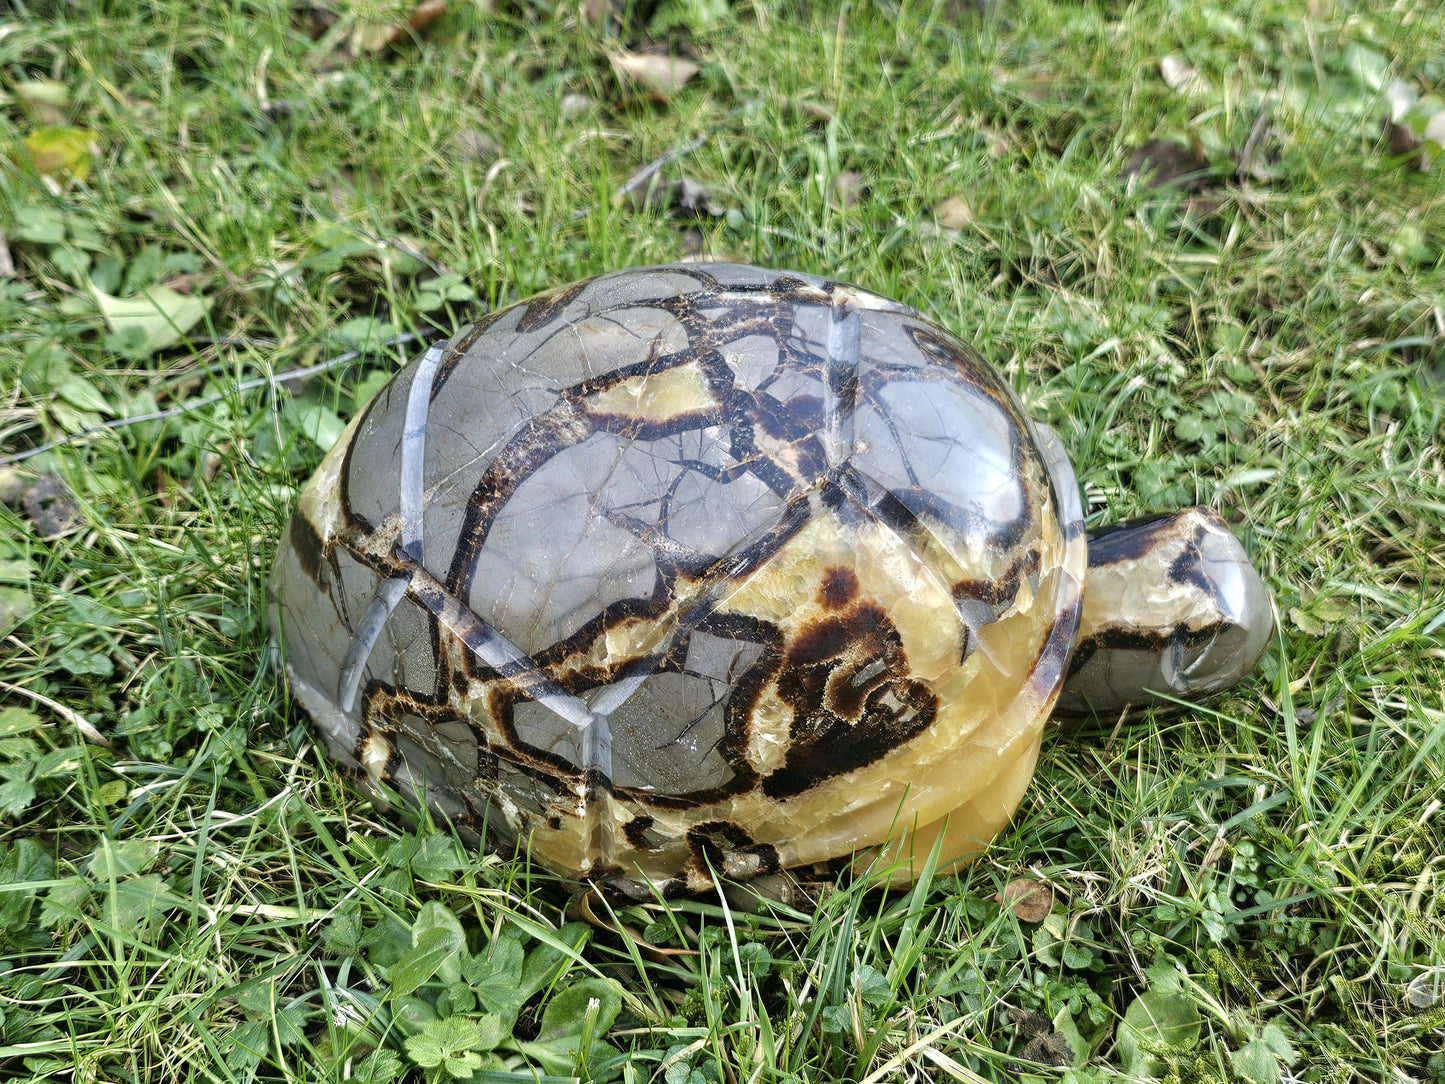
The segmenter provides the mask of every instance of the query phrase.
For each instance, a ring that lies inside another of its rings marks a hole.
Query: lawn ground
[[[914,1080],[1445,1081],[1445,257],[1445,162],[1420,170],[1445,122],[1445,24],[1434,2],[1174,2],[780,4],[674,0],[588,22],[578,4],[463,3],[403,30],[411,3],[140,0],[12,1],[0,33],[0,954],[0,1079],[97,1081],[535,1080],[535,1073],[672,1084]],[[1009,829],[973,867],[899,895],[847,882],[814,913],[738,914],[709,899],[620,915],[663,954],[564,915],[565,892],[522,864],[468,852],[435,827],[409,831],[371,809],[321,759],[266,653],[265,580],[295,494],[347,417],[427,339],[537,290],[609,269],[703,254],[847,279],[915,306],[978,347],[1074,452],[1092,525],[1199,501],[1223,511],[1254,555],[1279,609],[1279,633],[1259,673],[1223,700],[1175,714],[1050,734],[1034,785]],[[1026,877],[1047,887],[1046,914],[998,902],[1003,886]],[[304,381],[283,374],[350,355]]]

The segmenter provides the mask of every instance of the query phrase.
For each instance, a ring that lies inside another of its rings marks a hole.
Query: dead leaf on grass
[[[212,300],[202,295],[186,295],[161,284],[142,290],[136,297],[121,299],[93,289],[95,301],[111,332],[108,345],[123,356],[130,358],[146,357],[178,342],[205,317]]]
[[[584,114],[591,110],[596,103],[588,95],[577,93],[569,93],[563,97],[560,109],[563,120],[569,120]]]
[[[1439,1004],[1445,991],[1445,967],[1434,967],[1420,973],[1411,980],[1406,989],[1405,1000],[1411,1008],[1421,1011],[1429,1010]]]
[[[1419,168],[1421,172],[1428,172],[1431,168],[1433,157],[1430,150],[1430,144],[1435,148],[1445,147],[1445,111],[1441,111],[1434,114],[1426,123],[1423,133],[1423,139],[1428,148],[1422,153],[1422,159]]]
[[[1239,179],[1250,179],[1263,182],[1277,176],[1277,165],[1282,155],[1283,133],[1271,123],[1269,108],[1262,108],[1257,115],[1239,157],[1235,172]]]
[[[1412,155],[1418,155],[1422,148],[1422,142],[1420,138],[1409,124],[1396,122],[1386,119],[1383,124],[1388,143],[1388,150],[1391,157],[1402,158]],[[1409,163],[1410,168],[1421,169],[1422,155]]]
[[[718,218],[726,212],[726,207],[716,197],[708,187],[690,178],[683,178],[669,183],[655,177],[650,183],[628,190],[626,197],[636,210],[659,207],[669,211],[700,218]]]
[[[612,12],[612,6],[609,0],[583,0],[582,13],[585,21],[590,25],[596,26],[602,24]]]
[[[49,126],[39,128],[26,137],[23,144],[38,172],[55,180],[67,174],[79,180],[85,179],[89,174],[93,158],[98,152],[98,135],[94,131],[70,127]]]
[[[479,129],[473,128],[466,128],[457,132],[453,140],[460,149],[484,164],[489,164],[500,158],[501,148],[497,140],[491,135]]]
[[[423,32],[446,13],[446,0],[421,0],[402,21],[387,24],[371,23],[359,23],[351,33],[349,42],[355,54],[377,53],[402,43]]]
[[[624,82],[630,80],[665,100],[669,98],[700,70],[700,65],[689,59],[661,54],[642,54],[623,51],[611,54],[609,58],[615,73]]]
[[[52,80],[29,80],[15,83],[12,92],[24,111],[38,123],[50,126],[64,126],[69,118],[71,99],[69,88],[62,83]]]
[[[62,477],[53,473],[47,473],[38,477],[22,498],[22,506],[27,517],[43,540],[51,541],[73,532],[82,525],[81,511],[68,485]]]
[[[961,194],[946,198],[934,207],[933,213],[938,226],[944,229],[957,231],[970,224],[975,218],[974,212],[968,201]]]
[[[986,151],[990,157],[996,160],[1007,154],[1012,147],[1012,140],[1006,132],[1000,132],[985,124],[980,126],[979,131],[984,141]]]
[[[1050,886],[1035,878],[1025,877],[1011,880],[1000,894],[995,895],[995,901],[1011,908],[1019,921],[1029,923],[1041,923],[1052,911],[1054,899]]]
[[[1205,187],[1209,163],[1198,143],[1188,146],[1173,140],[1156,138],[1150,140],[1133,152],[1119,177],[1120,181],[1132,189],[1142,176],[1145,189],[1152,189],[1176,183],[1186,191],[1197,192]]]
[[[825,125],[835,119],[836,113],[832,108],[824,104],[807,99],[791,98],[785,99],[784,104],[803,118],[810,128]]]
[[[33,483],[33,478],[18,468],[8,467],[0,467],[0,504],[12,506],[20,502],[26,492]]]
[[[1000,88],[1007,88],[1021,97],[1037,101],[1049,100],[1053,95],[1057,80],[1056,74],[1045,67],[1031,72],[1021,73],[1015,69],[995,65],[991,71],[994,84]]]
[[[861,172],[854,170],[848,170],[838,175],[835,181],[835,190],[839,203],[845,207],[853,207],[858,205],[866,188]]]
[[[1028,1042],[1020,1053],[1020,1057],[1027,1061],[1058,1067],[1071,1066],[1075,1060],[1075,1054],[1067,1038],[1061,1033],[1051,1029],[1036,1035]]]
[[[1162,78],[1171,89],[1182,95],[1192,95],[1207,92],[1210,88],[1208,81],[1203,78],[1194,67],[1178,57],[1169,55],[1162,58],[1159,65]]]

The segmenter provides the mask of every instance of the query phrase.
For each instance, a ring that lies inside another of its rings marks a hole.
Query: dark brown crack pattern
[[[1052,498],[1068,468],[1044,463],[1013,395],[968,347],[909,308],[837,283],[728,264],[635,269],[571,285],[490,316],[427,369],[408,365],[370,404],[303,494],[273,579],[293,689],[341,763],[394,787],[416,790],[449,819],[501,845],[529,844],[533,857],[563,874],[695,891],[717,871],[743,878],[881,843],[912,787],[971,739],[1025,749],[1043,702],[1000,715],[986,706],[1057,690],[1050,636],[1077,620],[1078,584],[1062,568],[1078,524],[1058,524]],[[362,665],[356,706],[342,704],[343,665]],[[948,800],[925,794],[918,813],[948,812]],[[398,601],[379,594],[387,581],[406,586]],[[420,513],[401,514],[408,484]]]

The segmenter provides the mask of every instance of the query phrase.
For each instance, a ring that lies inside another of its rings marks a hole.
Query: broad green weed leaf
[[[1385,85],[1390,65],[1389,59],[1379,51],[1358,43],[1351,43],[1345,47],[1343,55],[1345,66],[1351,76],[1363,87],[1372,91],[1378,91]]]
[[[34,610],[34,602],[28,591],[20,588],[4,587],[0,589],[0,633],[5,633],[29,617]]]
[[[1183,978],[1177,963],[1171,956],[1159,956],[1144,970],[1150,991],[1161,993],[1181,992],[1183,986]]]
[[[412,932],[409,926],[392,915],[386,915],[365,930],[362,936],[362,944],[367,950],[367,958],[375,966],[390,967],[412,951]]]
[[[1283,1063],[1292,1067],[1298,1060],[1299,1056],[1289,1038],[1279,1026],[1272,1024],[1266,1024],[1261,1031],[1260,1038]]]
[[[540,943],[527,952],[520,981],[519,998],[524,1002],[556,979],[568,958],[567,954],[553,944]],[[564,925],[555,935],[557,942],[580,949],[588,940],[591,933],[585,923],[575,922]]]
[[[566,988],[553,998],[544,1010],[537,1037],[539,1042],[547,1042],[580,1034],[587,1016],[589,1002],[595,999],[600,1003],[596,1015],[595,1034],[602,1035],[610,1029],[621,1009],[621,995],[616,984],[606,979],[593,977],[585,979]]]
[[[114,665],[108,656],[87,650],[79,646],[71,646],[60,652],[55,659],[56,666],[78,676],[90,675],[100,677],[109,677],[114,671]]]
[[[157,915],[178,905],[181,901],[171,892],[163,879],[155,874],[139,877],[134,877],[118,882],[111,893],[106,913],[119,929],[127,932],[136,933],[146,928]]]
[[[34,245],[55,245],[64,242],[66,234],[65,220],[61,212],[51,205],[33,204],[15,209],[15,222],[9,229],[10,239]]]
[[[1089,1059],[1092,1053],[1092,1044],[1083,1035],[1067,1006],[1056,1013],[1052,1021],[1054,1030],[1061,1034],[1067,1042],[1074,1057],[1074,1065],[1080,1065]]]
[[[0,710],[0,737],[31,733],[41,727],[43,720],[35,713],[26,708],[11,706]]]
[[[49,879],[54,876],[55,864],[50,852],[33,839],[21,838],[8,847],[0,858],[0,884],[14,885]]]
[[[324,452],[329,450],[340,437],[345,428],[345,424],[336,413],[328,408],[316,403],[302,404],[293,400],[288,402],[283,410],[287,418],[303,436]]]
[[[439,1015],[429,1002],[422,998],[414,996],[406,996],[399,999],[393,1007],[392,1016],[396,1026],[403,1036],[419,1035],[428,1023],[438,1019]]]
[[[298,1005],[279,1009],[275,1016],[275,1029],[282,1046],[292,1046],[305,1042],[305,1010]]]
[[[351,1079],[359,1084],[388,1084],[402,1074],[404,1068],[400,1058],[392,1050],[380,1049],[373,1052],[367,1057],[353,1066]]]
[[[507,1036],[507,1031],[498,1017],[490,1016],[474,1019],[467,1017],[455,1016],[428,1022],[420,1033],[406,1039],[405,1046],[408,1054],[417,1065],[423,1068],[435,1068],[450,1062],[468,1060],[465,1055],[472,1054],[476,1063],[468,1073],[481,1066],[481,1060],[474,1052],[494,1050]],[[448,1070],[455,1076],[465,1075],[454,1071],[449,1066]]]
[[[515,937],[504,935],[494,940],[489,953],[468,958],[463,967],[463,974],[484,1006],[494,1012],[514,1018],[528,996],[522,988],[524,956],[522,945]]]
[[[877,1008],[888,1005],[893,999],[893,994],[885,976],[874,968],[866,964],[860,964],[854,973],[854,980],[861,1000],[872,1007]]]
[[[0,814],[13,817],[18,816],[35,800],[37,792],[33,784],[25,777],[13,777],[0,784]]]
[[[352,954],[361,946],[362,928],[359,905],[353,904],[337,911],[333,916],[323,932],[323,939],[328,952],[334,956],[340,957]]]
[[[112,334],[108,344],[124,357],[135,359],[146,357],[179,341],[206,316],[211,300],[199,295],[183,295],[163,286],[153,286],[143,291],[136,298],[122,299],[94,290],[97,304]]]
[[[46,126],[37,129],[24,139],[24,146],[39,173],[58,178],[67,173],[82,181],[89,175],[98,135],[94,131],[70,127]]]
[[[27,114],[42,124],[53,125],[64,125],[71,102],[70,89],[64,84],[54,80],[36,80],[22,80],[12,85],[12,93]]]
[[[384,342],[396,336],[398,332],[396,325],[370,316],[354,318],[344,322],[337,329],[337,336],[349,346],[364,352],[380,350]]]
[[[1118,1032],[1118,1046],[1126,1067],[1138,1075],[1157,1076],[1168,1067],[1161,1056],[1163,1052],[1188,1050],[1197,1042],[1201,1027],[1201,1021],[1197,1008],[1192,1000],[1180,993],[1151,990],[1142,994],[1129,1006]]]
[[[117,840],[103,839],[92,854],[89,871],[92,878],[99,882],[122,879],[145,871],[155,862],[159,852],[159,844],[150,840]]]
[[[1230,1066],[1234,1073],[1251,1084],[1278,1084],[1282,1077],[1282,1071],[1277,1058],[1266,1042],[1256,1037],[1243,1047],[1232,1052],[1230,1056]]]
[[[409,854],[407,861],[413,875],[422,880],[435,883],[444,880],[449,873],[465,868],[466,862],[454,837],[443,833],[435,833],[417,838],[415,850]]]
[[[52,927],[63,921],[81,918],[81,908],[93,892],[92,886],[84,877],[68,877],[48,888],[41,909],[40,922],[43,927]]]
[[[56,395],[78,408],[105,414],[115,414],[114,408],[89,381],[82,377],[76,376],[63,381],[56,389]]]
[[[466,948],[465,933],[460,922],[451,910],[437,902],[431,901],[424,904],[413,927],[413,943],[417,944],[432,930],[443,930],[447,938],[446,943],[452,950],[437,969],[436,976],[446,983],[454,983],[461,979],[461,957]]]
[[[420,932],[415,938],[413,948],[390,967],[388,975],[394,995],[399,997],[411,993],[435,976],[449,960],[454,960],[462,948],[455,930],[444,926],[432,926]]]
[[[54,876],[54,862],[49,853],[33,840],[22,838],[5,850],[0,860],[0,883],[9,886],[23,886],[30,882],[46,880]],[[35,897],[35,890],[22,889],[0,893],[0,928],[12,932],[21,930],[28,924]]]
[[[269,1048],[270,1035],[268,1026],[263,1021],[253,1020],[242,1024],[230,1033],[230,1048],[225,1057],[227,1066],[234,1071],[241,1073],[247,1073],[256,1067]]]

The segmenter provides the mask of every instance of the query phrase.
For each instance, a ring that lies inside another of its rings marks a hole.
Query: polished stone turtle
[[[909,307],[840,282],[731,264],[693,264],[618,271],[546,293],[490,315],[400,371],[349,426],[300,497],[274,568],[272,621],[295,698],[312,717],[333,758],[362,778],[417,798],[464,831],[625,897],[691,892],[787,870],[834,871],[860,854],[895,862],[905,877],[938,845],[945,864],[979,851],[1006,823],[1026,789],[1050,712],[1115,713],[1160,694],[1194,701],[1234,684],[1251,670],[1273,629],[1270,603],[1241,546],[1213,512],[1199,508],[1086,536],[1077,482],[1061,445],[968,345]]]

